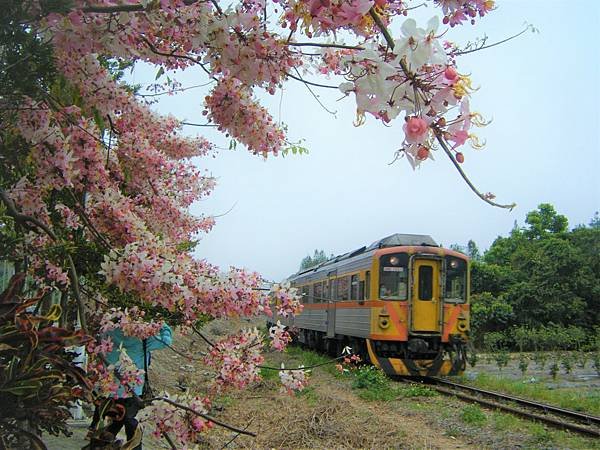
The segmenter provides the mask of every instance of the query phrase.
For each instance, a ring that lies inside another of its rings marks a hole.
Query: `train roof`
[[[397,233],[378,240],[368,246],[364,246],[350,252],[336,256],[324,262],[306,269],[303,269],[287,278],[290,280],[300,277],[304,275],[316,272],[321,272],[321,270],[335,270],[346,260],[360,256],[370,256],[376,250],[383,248],[401,246],[429,246],[438,247],[438,245],[431,236],[427,235],[413,234],[403,234]]]

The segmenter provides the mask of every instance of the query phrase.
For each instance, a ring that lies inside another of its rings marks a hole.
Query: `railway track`
[[[480,404],[486,407],[504,411],[550,425],[554,427],[579,433],[594,437],[600,437],[600,417],[541,403],[535,401],[465,385],[434,377],[425,377],[420,380],[442,394],[451,395],[463,400]],[[401,381],[410,382],[407,378]]]

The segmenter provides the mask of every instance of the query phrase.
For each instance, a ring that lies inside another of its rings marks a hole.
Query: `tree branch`
[[[194,326],[192,325],[191,327],[193,331],[201,337],[210,347],[214,348],[215,346],[216,345],[212,342],[202,333]]]
[[[340,44],[322,43],[310,43],[312,42],[302,43],[291,42],[287,43],[288,46],[307,47],[333,48],[342,49],[363,50],[366,48],[359,46],[353,46]]]
[[[251,432],[229,425],[214,418],[213,417],[195,410],[186,406],[164,397],[154,397],[147,402],[150,403],[156,401],[163,401],[176,407],[182,409],[205,419],[217,425],[235,432],[249,436],[256,437],[256,433]]]
[[[291,78],[295,80],[299,81],[307,85],[311,85],[313,86],[326,88],[333,89],[338,89],[338,86],[320,84],[308,81],[303,79],[303,78],[295,76],[288,72],[286,72],[286,75]]]
[[[58,241],[58,239],[54,232],[45,224],[36,218],[19,213],[13,201],[8,196],[4,190],[0,189],[0,198],[7,208],[8,214],[18,223],[31,230],[39,229],[46,233],[53,241]],[[83,302],[80,295],[78,275],[71,255],[67,254],[67,259],[69,267],[69,272],[73,293],[77,302],[79,312],[81,329],[85,332],[87,332],[87,324]],[[34,227],[29,226],[28,223],[34,224]]]
[[[293,368],[280,368],[268,366],[259,365],[255,366],[262,369],[264,369],[279,371],[300,371],[307,370],[326,365],[330,364],[343,359],[347,357],[344,355],[322,363],[315,364],[310,366]]]
[[[489,197],[481,193],[474,185],[470,180],[462,169],[460,165],[453,156],[452,152],[443,138],[439,129],[433,129],[437,140],[445,152],[452,162],[459,173],[463,179],[474,193],[484,201],[489,204],[497,207],[511,210],[517,205],[515,203],[504,205],[493,202]]]
[[[145,7],[141,4],[130,4],[128,5],[120,5],[108,6],[94,5],[86,6],[80,9],[83,13],[101,13],[108,14],[124,12],[135,12],[148,11],[151,7]],[[199,0],[184,0],[184,5],[189,6],[197,2]]]

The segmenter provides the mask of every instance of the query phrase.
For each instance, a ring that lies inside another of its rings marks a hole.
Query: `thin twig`
[[[505,43],[520,36],[533,27],[531,25],[527,25],[525,29],[518,33],[514,35],[500,41],[487,45],[469,50],[461,51],[451,54],[454,56],[458,56],[467,54],[486,49]]]
[[[165,439],[169,444],[170,445],[172,450],[177,450],[177,448],[174,443],[170,436],[165,432],[162,433],[162,434]]]
[[[357,50],[365,50],[365,48],[360,46],[355,46],[339,44],[309,42],[303,43],[290,42],[286,44],[289,46],[304,47],[310,47],[333,48],[344,49]]]
[[[205,419],[217,425],[235,432],[249,436],[256,437],[256,433],[250,432],[233,426],[220,421],[207,414],[202,413],[186,406],[164,397],[154,397],[147,402],[151,403],[155,401],[163,401],[176,407],[182,409]]]
[[[216,345],[212,342],[202,333],[194,326],[192,325],[191,327],[193,331],[201,337],[209,346],[214,348],[215,346]]]
[[[308,81],[300,77],[295,76],[288,72],[286,72],[286,75],[291,78],[295,80],[299,81],[308,85],[311,85],[316,87],[320,87],[332,89],[338,89],[338,86],[328,85],[321,84]]]
[[[229,446],[234,440],[238,438],[241,434],[239,432],[235,434],[233,438],[228,441],[221,449],[222,450]],[[253,416],[244,429],[245,430],[247,430],[252,423],[254,419],[254,417]]]
[[[484,201],[489,204],[500,208],[512,210],[516,205],[515,203],[504,205],[493,202],[490,198],[480,192],[473,184],[462,169],[459,164],[456,160],[447,144],[443,138],[440,130],[434,128],[434,132],[437,140],[463,179],[474,193]]]
[[[269,366],[257,365],[256,367],[263,369],[273,370],[278,371],[298,371],[307,370],[326,365],[330,364],[343,359],[347,357],[344,355],[328,361],[310,366],[293,368],[278,368]]]

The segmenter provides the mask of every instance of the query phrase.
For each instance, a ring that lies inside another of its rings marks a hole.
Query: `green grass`
[[[491,415],[491,421],[493,428],[497,431],[514,431],[522,426],[523,422],[517,417],[513,415],[505,413],[494,411]]]
[[[317,392],[316,392],[314,387],[309,385],[302,390],[295,393],[296,398],[303,398],[307,404],[313,407],[318,405],[320,401],[319,397]]]
[[[487,416],[478,405],[467,405],[462,409],[461,414],[461,418],[463,422],[467,424],[476,426],[480,426],[484,425],[487,421]]]
[[[550,389],[543,383],[527,383],[517,380],[512,380],[492,375],[480,373],[475,380],[467,382],[478,387],[502,392],[559,406],[565,408],[585,412],[596,415],[600,415],[600,391],[591,389],[573,388],[556,388]]]
[[[259,372],[260,375],[263,380],[278,380],[279,377],[278,370],[276,370],[261,368]]]

